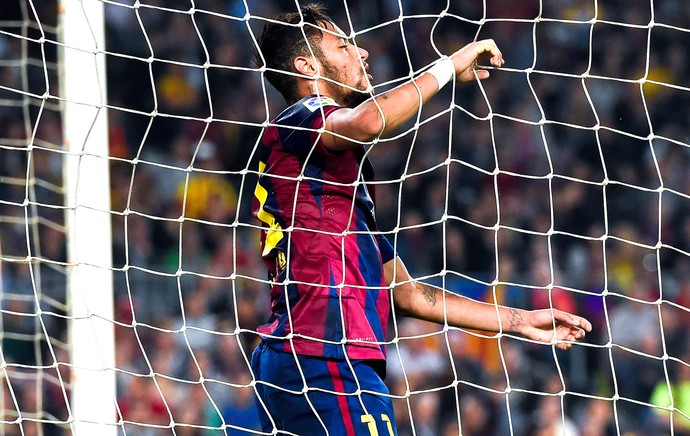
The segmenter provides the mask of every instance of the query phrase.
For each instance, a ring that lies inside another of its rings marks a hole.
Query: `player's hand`
[[[505,62],[501,52],[492,38],[480,41],[472,42],[459,50],[450,56],[455,66],[457,80],[464,82],[475,80],[475,78],[484,79],[489,77],[489,71],[484,69],[474,69],[479,58],[488,57],[491,65],[497,68],[501,67]]]
[[[525,317],[523,328],[520,332],[525,337],[542,342],[551,343],[555,343],[556,347],[563,350],[568,350],[572,347],[572,343],[580,340],[584,338],[586,333],[591,331],[592,327],[591,323],[584,318],[565,312],[558,310],[544,309],[525,312]]]

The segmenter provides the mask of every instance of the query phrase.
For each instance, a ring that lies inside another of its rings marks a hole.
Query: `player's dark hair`
[[[265,63],[265,67],[272,70],[265,72],[265,77],[282,95],[289,104],[297,100],[297,77],[283,72],[294,72],[293,61],[297,56],[307,56],[311,54],[310,47],[316,57],[320,57],[322,54],[318,44],[323,36],[321,27],[332,21],[325,11],[325,7],[320,4],[309,4],[302,7],[300,12],[285,13],[275,17],[274,21],[266,22],[259,40],[259,47],[260,53],[256,53],[255,58],[256,65],[260,67]],[[305,22],[305,26],[297,26],[300,22]]]

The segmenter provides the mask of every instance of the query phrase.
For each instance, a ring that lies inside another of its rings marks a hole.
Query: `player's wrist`
[[[525,329],[530,325],[532,321],[530,319],[532,315],[530,311],[514,308],[508,308],[507,319],[507,330],[513,333],[524,335],[525,333]]]
[[[435,78],[438,84],[438,88],[439,90],[455,77],[455,67],[453,62],[450,57],[443,56],[430,67],[427,71],[430,74]]]

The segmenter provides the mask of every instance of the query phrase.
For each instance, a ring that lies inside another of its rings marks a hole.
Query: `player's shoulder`
[[[304,98],[297,103],[303,106],[311,112],[317,111],[320,107],[335,106],[340,106],[334,99],[324,96],[312,95]]]
[[[324,111],[334,109],[341,106],[332,98],[325,96],[310,95],[303,98],[285,109],[276,119],[276,124],[283,125],[299,126],[303,124],[305,120],[310,119],[321,113],[321,107]]]

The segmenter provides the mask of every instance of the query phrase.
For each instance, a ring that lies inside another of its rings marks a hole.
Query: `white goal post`
[[[427,0],[323,0],[329,14],[358,47],[366,49],[375,93],[383,92],[421,73],[431,63],[475,39],[495,38],[507,62],[500,70],[479,63],[492,77],[482,82],[448,84],[398,132],[365,147],[378,177],[362,182],[375,195],[378,225],[417,280],[496,305],[569,310],[591,319],[595,330],[567,352],[505,332],[489,333],[421,322],[393,313],[387,333],[387,382],[400,436],[437,434],[554,435],[690,434],[690,133],[690,60],[690,16],[686,0]],[[270,312],[269,282],[259,248],[260,224],[251,213],[259,173],[258,153],[262,135],[286,105],[268,82],[257,42],[263,26],[281,12],[298,11],[308,0],[4,0],[0,10],[0,435],[264,435],[257,418],[263,403],[254,401],[256,389],[266,385],[252,374],[250,357]],[[306,385],[294,394],[308,398],[324,389]],[[361,429],[366,435],[375,423],[364,414]],[[327,183],[302,177],[294,183]]]
[[[116,435],[118,422],[115,385],[115,339],[114,335],[111,219],[110,206],[109,148],[106,106],[107,102],[104,15],[103,3],[95,1],[61,0],[59,6],[59,25],[62,30],[60,57],[61,99],[63,119],[65,204],[69,269],[68,275],[69,339],[71,355],[71,402],[71,426],[76,434]]]
[[[2,71],[0,107],[1,134],[0,147],[2,173],[0,177],[0,284],[0,435],[49,434],[60,428],[74,434],[115,434],[117,427],[112,300],[111,247],[107,128],[101,107],[105,105],[103,7],[101,2],[46,2],[19,1],[4,3],[0,15],[0,67]]]

